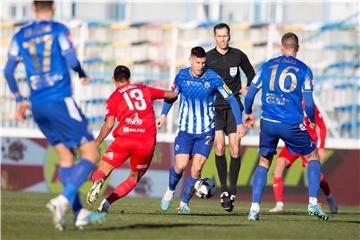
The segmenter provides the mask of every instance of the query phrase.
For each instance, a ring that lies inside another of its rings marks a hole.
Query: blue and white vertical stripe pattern
[[[179,120],[179,130],[194,134],[201,134],[207,132],[215,127],[215,111],[214,104],[218,90],[227,100],[231,95],[231,91],[226,86],[222,78],[221,78],[213,71],[209,69],[206,69],[204,74],[200,77],[195,77],[190,74],[190,68],[186,68],[179,71],[178,75],[176,76],[175,83],[173,87],[173,90],[180,93]]]

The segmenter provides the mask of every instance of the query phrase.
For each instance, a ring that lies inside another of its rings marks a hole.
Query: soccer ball
[[[216,189],[215,188],[215,183],[213,180],[206,178],[200,178],[195,182],[194,189],[195,195],[199,197],[200,198],[206,199],[212,197],[214,194]]]

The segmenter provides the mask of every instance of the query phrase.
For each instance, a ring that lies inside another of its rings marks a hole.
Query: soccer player
[[[276,206],[268,211],[273,212],[282,212],[284,207],[283,196],[283,180],[282,176],[285,168],[289,168],[300,156],[301,158],[303,167],[306,167],[307,163],[303,155],[296,154],[292,156],[285,145],[279,154],[274,174],[273,183],[273,189],[276,202]],[[316,128],[317,126],[319,128],[320,142],[318,151],[319,151],[320,160],[323,161],[326,157],[325,148],[326,130],[327,132],[326,126],[322,117],[316,105],[315,106],[315,119],[316,127],[312,128],[310,124],[309,118],[305,115],[304,122],[308,132],[312,138],[315,143],[318,143],[319,138]],[[331,213],[337,213],[338,208],[334,197],[331,193],[330,188],[327,181],[325,176],[321,172],[320,179],[320,187],[323,191],[326,197]],[[303,109],[305,104],[302,104]]]
[[[252,105],[256,94],[261,87],[262,89],[262,113],[260,125],[260,134],[259,153],[260,157],[259,164],[255,170],[253,177],[252,190],[252,202],[248,219],[254,221],[259,220],[260,202],[263,191],[266,184],[268,170],[276,150],[279,139],[282,139],[291,154],[300,154],[304,156],[307,161],[307,173],[309,192],[309,201],[308,210],[309,214],[317,216],[320,220],[329,220],[328,216],[322,209],[318,203],[317,199],[320,182],[320,167],[319,154],[316,145],[311,138],[303,122],[304,117],[301,100],[304,98],[305,110],[310,122],[310,126],[314,127],[315,119],[314,119],[313,82],[313,77],[310,69],[307,65],[296,58],[299,47],[298,38],[295,34],[290,32],[283,35],[281,41],[281,56],[272,59],[263,64],[260,70],[254,78],[245,98],[245,116],[244,120],[247,127],[252,127],[254,123],[254,117],[252,113]]]
[[[152,101],[156,99],[165,99],[166,102],[175,101],[177,97],[177,93],[148,87],[144,85],[130,83],[130,70],[125,66],[120,65],[115,68],[112,80],[115,83],[116,89],[107,100],[105,121],[96,140],[95,140],[98,147],[112,130],[117,118],[118,124],[112,134],[115,139],[107,149],[103,157],[99,167],[92,175],[93,185],[88,193],[87,200],[89,204],[93,204],[97,199],[104,182],[114,168],[118,168],[130,157],[130,163],[131,169],[129,177],[123,182],[105,199],[100,204],[98,211],[103,212],[108,212],[110,205],[119,199],[127,195],[135,186],[150,166],[155,148],[156,140],[156,133],[155,118]]]
[[[217,170],[221,185],[220,206],[230,213],[233,209],[236,194],[237,182],[241,164],[240,147],[240,139],[236,133],[236,122],[231,110],[229,103],[223,98],[221,94],[218,94],[215,103],[215,123],[216,127],[214,144],[215,148],[215,159]],[[219,23],[214,28],[214,36],[216,44],[215,48],[207,52],[206,57],[206,66],[216,72],[224,81],[233,93],[240,107],[243,112],[243,106],[240,99],[240,95],[245,96],[249,85],[255,74],[254,70],[246,54],[240,50],[229,46],[230,36],[230,29],[228,25],[224,23]],[[228,135],[231,156],[229,173],[230,177],[230,189],[227,185],[227,164],[225,154],[225,135]],[[240,75],[240,67],[247,77],[247,83],[245,87],[242,87]]]
[[[49,142],[55,149],[60,158],[60,165],[59,172],[60,180],[63,185],[63,192],[55,198],[51,199],[47,206],[52,213],[55,227],[62,232],[65,222],[65,212],[68,204],[72,207],[75,217],[75,226],[82,229],[84,225],[103,219],[107,214],[91,212],[82,207],[79,198],[78,189],[87,179],[99,157],[96,145],[91,134],[87,129],[88,124],[86,119],[72,98],[70,73],[68,67],[69,66],[78,73],[84,84],[88,83],[89,79],[82,68],[76,56],[75,51],[69,37],[70,33],[67,27],[53,19],[55,9],[53,1],[34,1],[32,7],[36,15],[35,20],[22,28],[15,34],[12,40],[5,69],[5,77],[12,92],[15,96],[16,102],[16,119],[23,122],[26,110],[30,108],[30,103],[32,112],[35,121]],[[15,68],[21,59],[24,63],[30,92],[29,102],[24,99],[20,93],[14,75]],[[80,161],[74,166],[74,156],[72,149],[78,147],[81,155]]]
[[[176,186],[181,178],[183,171],[192,158],[191,174],[186,181],[184,192],[178,211],[180,214],[190,214],[189,204],[192,194],[192,189],[196,181],[200,176],[202,168],[210,152],[213,145],[215,131],[214,104],[217,92],[221,93],[224,99],[228,101],[235,116],[237,128],[236,133],[242,138],[245,134],[245,129],[242,124],[241,112],[237,101],[231,91],[220,77],[213,71],[205,67],[206,55],[205,50],[201,47],[195,47],[191,49],[190,62],[191,67],[180,70],[175,79],[172,89],[180,94],[179,131],[174,143],[175,157],[175,165],[169,170],[169,185],[161,201],[161,210],[166,211],[169,209],[174,193]],[[157,120],[158,127],[162,126],[166,119],[166,116],[172,105],[164,103],[161,115]]]

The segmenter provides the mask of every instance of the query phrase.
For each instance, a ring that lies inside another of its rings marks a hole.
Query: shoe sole
[[[308,211],[309,215],[316,216],[319,220],[323,220],[324,221],[329,220],[329,216],[320,215],[316,212],[309,211],[309,213]]]
[[[53,204],[49,203],[47,203],[46,206],[49,210],[51,213],[53,217],[53,221],[55,229],[59,230],[60,231],[64,231],[64,224],[61,223],[57,221],[56,214],[56,208]]]
[[[90,190],[87,195],[87,203],[90,204],[94,204],[97,200],[99,198],[99,194],[103,185],[103,183],[98,183],[100,184],[96,184],[96,186],[94,188],[90,189]]]

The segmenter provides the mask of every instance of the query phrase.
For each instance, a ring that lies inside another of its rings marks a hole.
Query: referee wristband
[[[24,100],[24,99],[20,94],[18,97],[17,95],[15,99],[16,103],[18,103],[25,101]]]

